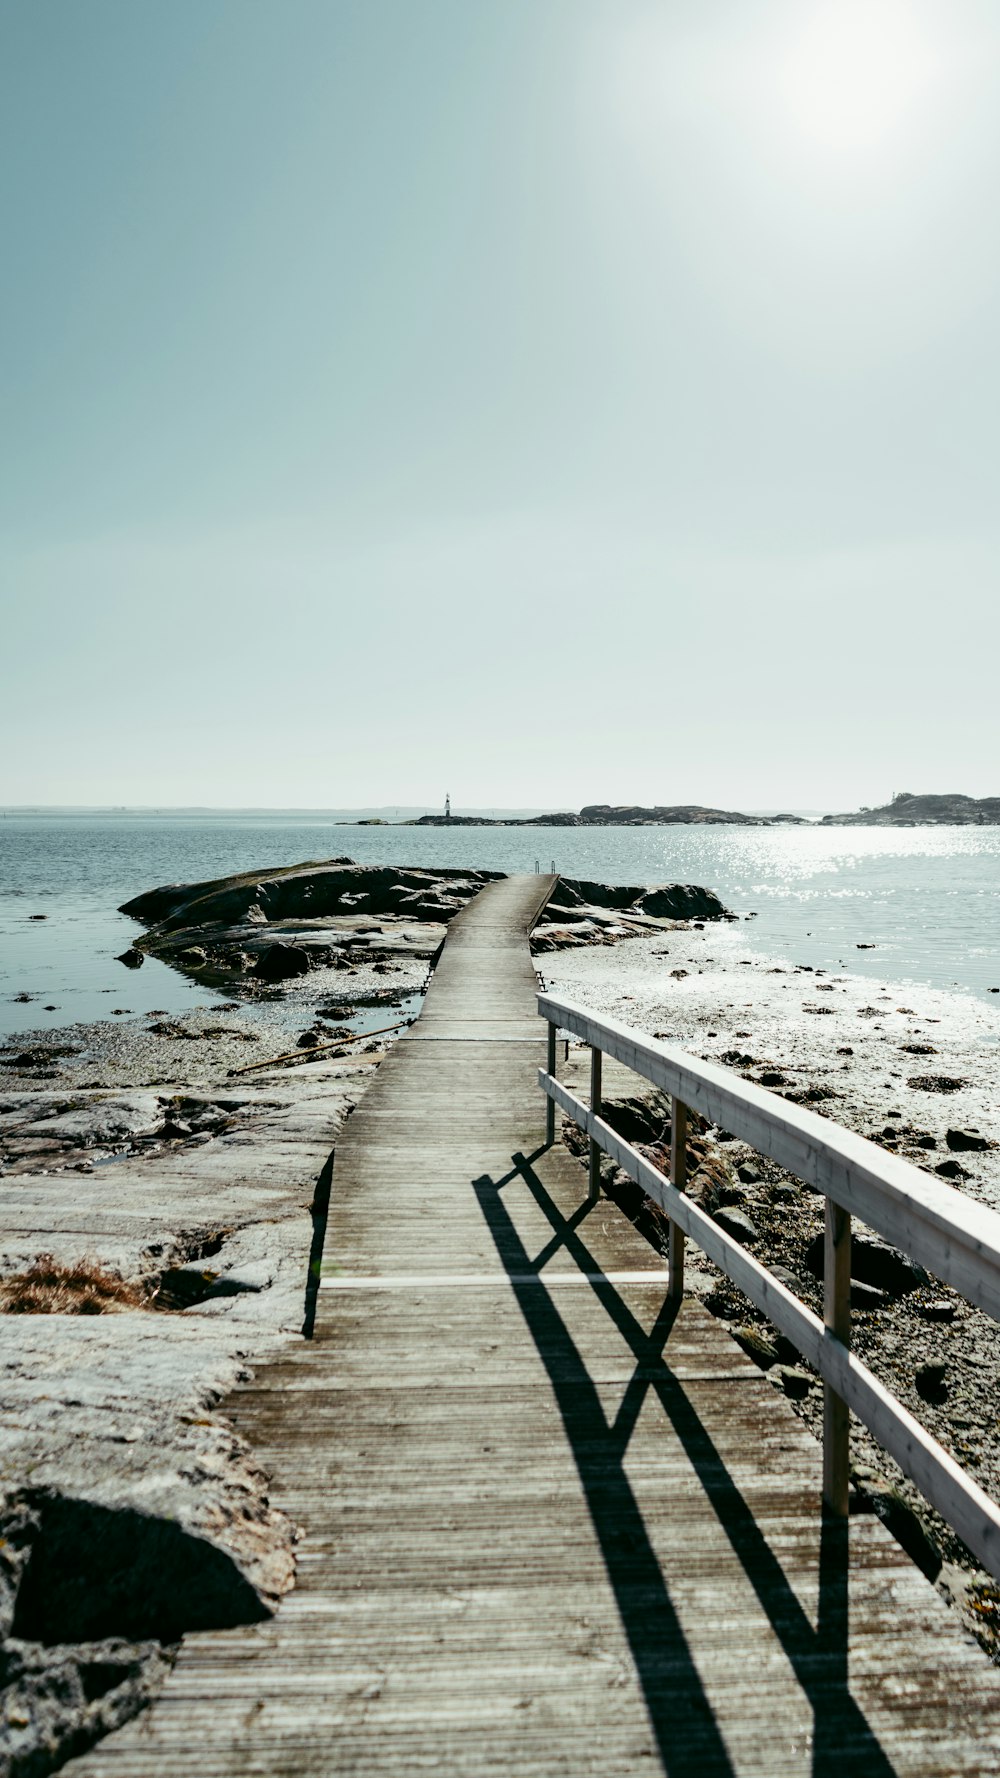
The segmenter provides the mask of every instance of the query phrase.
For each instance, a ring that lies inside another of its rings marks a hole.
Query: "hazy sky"
[[[436,802],[571,807],[586,801],[701,801],[730,806],[853,807],[901,789],[1000,792],[997,697],[1000,425],[1000,7],[987,0],[0,0],[0,325],[1,801],[335,805]]]

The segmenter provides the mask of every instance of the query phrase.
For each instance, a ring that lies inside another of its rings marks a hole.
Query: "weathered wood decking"
[[[420,1020],[387,1060],[338,1144],[315,1338],[263,1370],[228,1410],[273,1476],[273,1499],[303,1526],[298,1586],[271,1623],[188,1638],[163,1696],[149,1713],[72,1767],[105,1778],[175,1774],[476,1774],[761,1774],[982,1774],[1000,1770],[1000,1677],[877,1520],[824,1527],[819,1508],[820,1450],[771,1385],[693,1300],[670,1323],[658,1258],[607,1200],[588,1206],[586,1173],[558,1146],[546,1151],[536,1069],[544,1061],[526,933],[551,884],[537,877],[491,884],[453,924]]]

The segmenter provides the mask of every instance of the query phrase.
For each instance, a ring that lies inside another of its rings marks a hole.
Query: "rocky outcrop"
[[[698,885],[668,884],[649,886],[628,886],[600,884],[592,881],[561,878],[556,893],[559,903],[574,905],[587,904],[660,919],[677,920],[715,920],[729,917],[728,911],[718,896],[711,890]]]
[[[485,884],[503,873],[452,869],[430,871],[360,865],[342,857],[319,864],[305,864],[267,873],[251,873],[185,885],[171,885],[145,892],[122,905],[120,911],[166,933],[193,926],[275,923],[291,919],[313,920],[336,914],[409,914],[418,919],[436,919],[456,911]]]
[[[694,805],[600,805],[585,805],[578,813],[558,812],[529,817],[488,818],[478,816],[426,815],[404,825],[444,827],[455,826],[484,827],[557,827],[689,824],[699,825],[726,824],[769,826],[780,824],[804,824],[803,818],[790,814],[773,816],[751,815]]]
[[[822,825],[841,826],[989,825],[1000,825],[1000,797],[975,798],[961,794],[919,795],[903,792],[896,795],[888,804],[873,808],[863,808],[857,812],[827,815],[822,818]]]
[[[337,858],[326,863],[155,889],[126,903],[121,911],[151,924],[151,930],[135,946],[212,985],[228,986],[238,981],[243,991],[266,990],[321,968],[352,969],[377,957],[374,968],[399,967],[400,958],[433,960],[449,922],[485,884],[502,873],[456,869],[435,871],[357,864]],[[562,879],[534,938],[536,951],[578,944],[612,942],[661,922],[706,921],[732,917],[712,890],[695,885],[608,885],[586,880]]]
[[[413,826],[450,827],[488,827],[505,826],[546,827],[571,827],[583,825],[580,815],[569,812],[557,812],[528,817],[511,817],[499,818],[476,816],[438,815],[425,815],[404,824]]]
[[[136,896],[119,910],[151,928],[132,949],[154,956],[212,985],[273,986],[319,968],[351,968],[374,952],[430,960],[440,944],[447,922],[488,882],[502,873],[454,869],[428,870],[360,865],[339,857],[319,864],[311,863],[183,885],[167,885]]]
[[[584,880],[560,879],[554,897],[544,910],[532,936],[532,949],[536,954],[583,945],[608,944],[655,929],[722,919],[735,919],[712,891],[696,885],[671,884],[648,887],[605,885]]]
[[[580,810],[580,820],[582,825],[639,825],[682,824],[705,825],[728,824],[763,826],[772,826],[776,818],[722,810],[695,805],[644,806],[610,805],[587,805]],[[784,814],[780,819],[782,823],[799,819]]]

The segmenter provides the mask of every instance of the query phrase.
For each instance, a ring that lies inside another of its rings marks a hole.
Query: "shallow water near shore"
[[[363,863],[489,868],[510,871],[549,870],[611,883],[696,882],[714,889],[736,913],[755,916],[746,931],[757,949],[816,966],[984,996],[1000,985],[1000,828],[861,829],[789,828],[430,828],[358,827],[297,818],[44,817],[9,815],[0,822],[0,1035],[158,1009],[179,1013],[220,997],[153,959],[133,973],[115,960],[136,935],[136,924],[115,911],[128,897],[162,883],[192,881],[257,868],[347,855]]]

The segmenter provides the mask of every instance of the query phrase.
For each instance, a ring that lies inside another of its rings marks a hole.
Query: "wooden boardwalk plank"
[[[419,1022],[388,1058],[338,1143],[315,1341],[292,1346],[232,1400],[229,1412],[273,1476],[272,1498],[303,1525],[298,1585],[273,1622],[190,1637],[155,1708],[72,1766],[94,1778],[148,1778],[197,1766],[200,1776],[519,1774],[813,1775],[976,1774],[1000,1770],[1000,1677],[877,1520],[823,1524],[819,1448],[759,1371],[694,1300],[667,1314],[661,1262],[611,1203],[587,1204],[587,1175],[561,1148],[543,1149],[544,1106],[534,1078],[545,1048],[531,1014],[535,981],[525,936],[551,883],[537,877],[492,883],[453,924]]]

